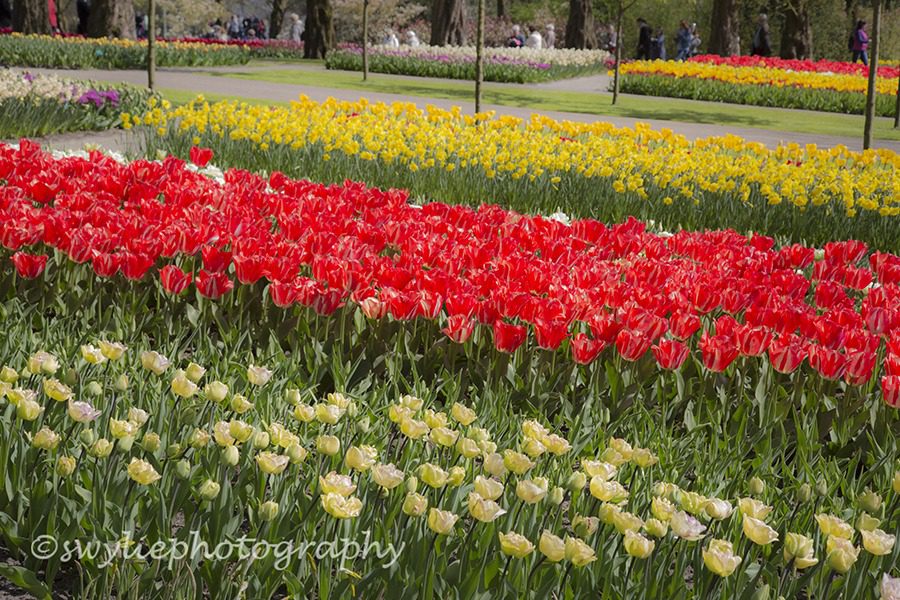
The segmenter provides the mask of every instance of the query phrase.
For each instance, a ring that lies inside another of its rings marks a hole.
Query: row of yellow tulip
[[[251,106],[234,102],[208,103],[202,97],[180,107],[158,106],[143,115],[123,115],[124,127],[145,126],[147,153],[163,150],[185,156],[191,143],[213,147],[219,164],[265,171],[279,170],[315,179],[341,181],[349,177],[377,185],[406,188],[434,199],[479,203],[494,200],[527,212],[563,210],[573,215],[614,219],[630,213],[668,227],[734,227],[824,244],[839,230],[889,250],[900,244],[900,235],[889,224],[900,212],[900,157],[888,150],[853,152],[844,147],[822,148],[792,144],[771,148],[732,136],[691,141],[668,130],[615,128],[612,124],[558,121],[534,114],[529,121],[491,114],[465,115],[458,109],[419,108],[410,103],[314,102],[304,97],[285,108]]]

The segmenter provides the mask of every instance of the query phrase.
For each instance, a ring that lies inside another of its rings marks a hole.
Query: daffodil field
[[[666,131],[477,115],[397,104],[296,101],[287,109],[200,100],[178,108],[162,102],[121,119],[140,144],[139,157],[100,152],[48,153],[32,141],[0,145],[0,464],[0,576],[37,598],[475,598],[900,599],[900,454],[900,251],[895,153],[791,146],[769,148],[733,137],[691,141]]]
[[[856,64],[825,61],[783,61],[779,59],[760,59],[756,57],[736,57],[729,59],[701,56],[684,62],[662,61],[636,61],[623,63],[620,68],[620,90],[625,93],[785,108],[856,114],[863,114],[867,85],[867,71]],[[876,114],[883,116],[894,116],[898,74],[895,66],[879,69],[879,76],[876,80]]]

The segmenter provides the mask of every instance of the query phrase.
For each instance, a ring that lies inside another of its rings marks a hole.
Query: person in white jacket
[[[526,38],[524,46],[528,48],[537,49],[542,49],[543,45],[543,41],[542,37],[540,33],[534,26],[528,28],[530,32],[527,38]]]

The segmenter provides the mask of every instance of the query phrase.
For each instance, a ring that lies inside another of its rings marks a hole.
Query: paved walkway
[[[423,97],[334,88],[315,86],[244,80],[206,74],[210,71],[239,72],[251,72],[255,70],[290,69],[295,65],[275,65],[263,67],[228,67],[216,69],[160,69],[157,73],[158,88],[226,95],[259,100],[289,102],[304,94],[316,101],[322,101],[330,97],[352,102],[363,96],[373,102],[412,101],[444,108],[459,106],[465,111],[474,111],[474,103]],[[581,122],[605,121],[621,127],[633,127],[637,123],[646,123],[656,129],[667,128],[690,139],[731,135],[773,146],[782,143],[815,144],[821,147],[844,145],[853,149],[861,149],[861,139],[839,136],[778,131],[746,127],[663,120],[549,111],[540,112],[554,119]],[[145,71],[123,70],[115,71],[93,70],[61,71],[55,70],[28,69],[33,72],[44,72],[74,78],[108,82],[125,82],[140,85],[146,85]],[[605,90],[606,76],[600,75],[538,85],[548,88],[597,92]],[[528,119],[536,110],[511,106],[487,105],[483,109],[496,111],[498,115],[510,115]],[[900,152],[900,141],[876,140],[875,146]],[[318,64],[298,68],[323,69]]]

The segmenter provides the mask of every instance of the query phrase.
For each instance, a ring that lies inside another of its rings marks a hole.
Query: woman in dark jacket
[[[767,15],[763,13],[759,15],[757,27],[755,31],[751,45],[751,55],[767,57],[771,55],[771,50],[769,29]]]

